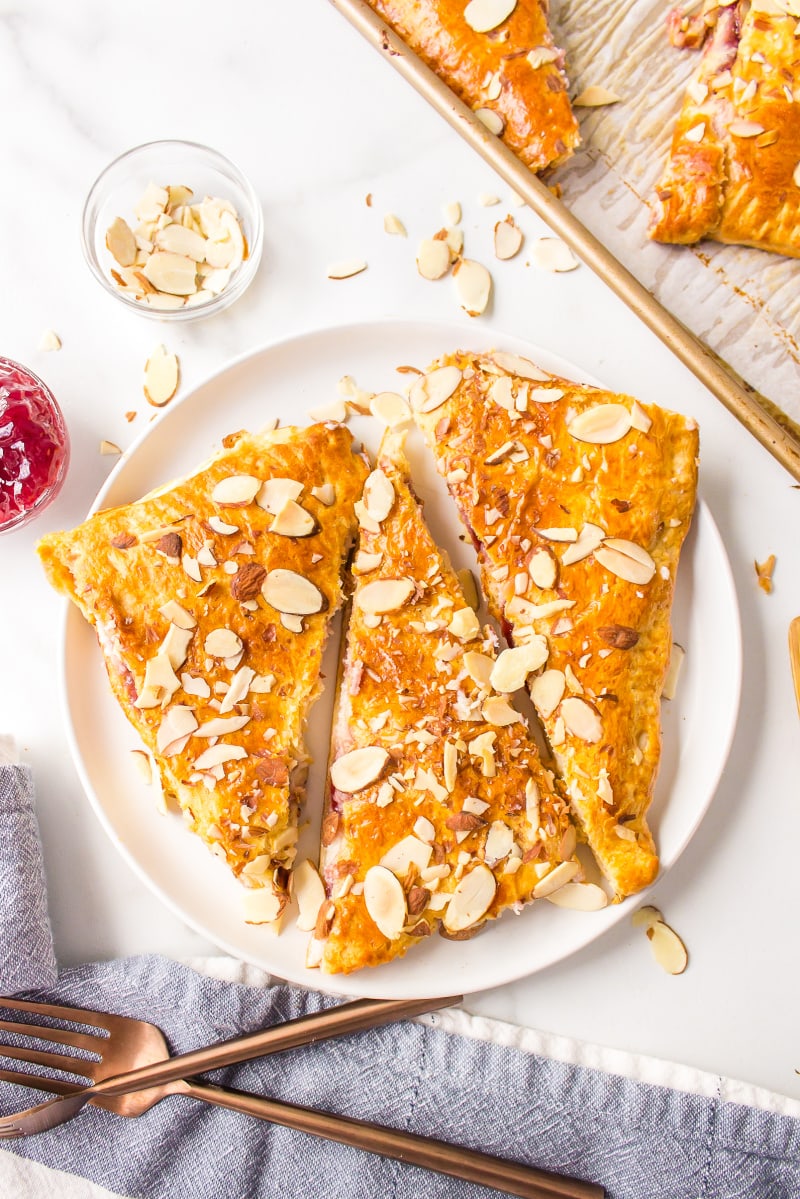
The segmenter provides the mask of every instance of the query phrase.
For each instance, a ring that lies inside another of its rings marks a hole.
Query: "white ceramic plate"
[[[596,913],[569,912],[542,901],[517,916],[508,913],[470,942],[448,942],[436,935],[417,946],[401,961],[350,976],[331,978],[303,967],[307,937],[289,922],[280,937],[241,920],[241,887],[175,814],[159,814],[152,791],[142,783],[129,755],[138,740],[112,697],[94,634],[71,605],[65,625],[64,668],[66,703],[74,758],[93,806],[113,842],[142,879],[182,919],[221,948],[290,981],[349,995],[425,997],[476,991],[524,977],[572,954],[631,912],[632,900]],[[470,349],[502,348],[518,352],[567,377],[588,379],[580,369],[528,344],[462,325],[386,322],[315,331],[262,349],[229,365],[165,412],[121,460],[97,499],[95,509],[128,502],[203,462],[227,433],[245,427],[256,430],[277,415],[283,423],[308,424],[308,409],[335,398],[338,379],[349,373],[366,390],[398,389],[404,379],[394,369],[406,363],[423,367],[439,355],[468,344]],[[663,704],[664,754],[650,819],[666,871],[688,843],[712,798],[731,743],[740,699],[741,643],[737,601],[727,557],[711,514],[701,501],[681,561],[673,619],[673,638],[688,651],[674,702]],[[457,567],[475,565],[471,549],[461,539],[458,519],[418,434],[412,432],[408,447],[416,488],[423,500],[432,530]],[[330,684],[312,712],[308,740],[315,762],[308,781],[307,826],[300,844],[300,856],[315,856],[333,696]],[[382,429],[375,420],[360,418],[352,423],[354,432],[374,451]],[[323,671],[334,679],[338,626],[332,637]]]

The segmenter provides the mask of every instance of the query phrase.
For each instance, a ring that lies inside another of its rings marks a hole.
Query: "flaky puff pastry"
[[[75,530],[44,536],[37,548],[50,582],[76,604],[97,633],[113,693],[155,762],[166,796],[178,801],[188,824],[246,885],[245,918],[256,923],[276,921],[286,905],[307,761],[302,739],[305,716],[320,687],[320,664],[330,621],[341,600],[340,574],[355,530],[354,507],[368,469],[344,427],[316,425],[306,429],[287,428],[257,437],[242,432],[226,438],[222,452],[191,476],[126,506],[99,512]]]
[[[649,885],[658,871],[657,851],[646,819],[660,758],[660,694],[671,651],[670,612],[679,554],[695,505],[698,435],[694,421],[626,397],[551,376],[523,358],[496,352],[490,355],[459,353],[441,359],[413,385],[412,400],[422,429],[479,553],[484,591],[492,612],[513,644],[523,645],[538,636],[546,639],[547,657],[527,683],[554,754],[557,771],[594,856],[620,898]]]
[[[370,4],[470,108],[500,122],[502,140],[535,172],[566,160],[580,141],[579,129],[570,105],[562,53],[555,45],[548,26],[546,4],[536,0],[522,0],[504,6],[511,14],[483,33],[470,26],[470,7],[461,0],[369,0]]]
[[[320,864],[326,890],[308,960],[328,972],[347,972],[395,959],[437,930],[451,937],[469,936],[505,910],[555,891],[580,875],[568,803],[557,792],[522,719],[500,687],[496,670],[519,672],[519,654],[497,660],[496,637],[467,604],[455,573],[434,544],[410,487],[401,434],[387,432],[360,508],[359,547],[353,565],[355,579],[336,705]]]
[[[674,132],[669,160],[656,190],[650,236],[657,241],[688,244],[704,239],[751,246],[790,256],[800,256],[800,121],[796,112],[800,93],[800,40],[797,11],[793,16],[787,11],[794,0],[743,0],[728,6],[708,3],[695,19],[672,14],[673,40],[680,44],[705,45],[700,65],[691,81]]]

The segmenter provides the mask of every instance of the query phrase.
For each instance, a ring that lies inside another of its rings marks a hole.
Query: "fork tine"
[[[81,1057],[36,1050],[25,1047],[2,1045],[0,1049],[0,1057],[8,1057],[53,1069],[61,1070],[68,1073],[92,1079],[96,1062]]]
[[[0,1082],[8,1082],[60,1095],[69,1095],[83,1089],[80,1084],[72,1083],[63,1080],[51,1078],[45,1076],[10,1070],[0,1070]]]
[[[109,1018],[106,1014],[92,1010],[57,1005],[34,1001],[30,1001],[13,998],[0,997],[0,1009],[16,1010],[43,1015],[73,1023],[108,1029],[109,1025]]]
[[[101,1055],[103,1047],[107,1045],[109,1038],[91,1034],[75,1032],[67,1029],[57,1029],[42,1025],[29,1025],[0,1019],[0,1030],[67,1045]]]

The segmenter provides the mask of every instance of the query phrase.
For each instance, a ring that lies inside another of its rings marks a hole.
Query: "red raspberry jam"
[[[18,527],[36,515],[58,494],[65,475],[69,459],[69,440],[63,416],[51,392],[34,374],[13,361],[0,357],[0,532]]]

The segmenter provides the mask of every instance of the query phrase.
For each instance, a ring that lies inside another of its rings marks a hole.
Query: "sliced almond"
[[[549,590],[553,588],[557,579],[558,566],[556,557],[548,547],[540,546],[535,549],[531,555],[528,565],[528,572],[534,584],[542,590]]]
[[[527,380],[536,381],[548,381],[551,377],[529,360],[519,355],[501,351],[494,351],[491,356],[491,360],[502,370]]]
[[[685,140],[698,144],[703,140],[706,128],[706,122],[700,121],[685,132],[684,136]]]
[[[222,659],[233,657],[243,649],[243,643],[236,633],[226,628],[217,628],[210,631],[206,636],[204,642],[204,651],[210,657]]]
[[[446,241],[430,238],[422,241],[419,245],[416,259],[418,272],[423,278],[433,281],[443,277],[451,267],[450,249]]]
[[[647,584],[652,579],[656,569],[655,563],[649,553],[636,543],[625,539],[608,538],[602,546],[594,551],[595,560],[612,573],[631,583],[639,585]]]
[[[157,407],[163,406],[173,398],[179,384],[179,366],[177,357],[160,344],[153,352],[145,364],[144,385],[144,394],[147,401]]]
[[[100,442],[99,451],[101,455],[110,456],[115,456],[122,453],[122,449],[115,443],[104,439]]]
[[[195,262],[205,261],[207,240],[192,229],[173,222],[158,231],[155,237],[155,245],[162,250],[189,258]]]
[[[587,701],[577,696],[570,696],[562,701],[560,711],[567,731],[580,739],[589,743],[596,743],[602,738],[602,722],[599,714],[594,706]]]
[[[487,863],[492,866],[506,857],[511,851],[514,842],[513,833],[510,827],[501,820],[497,820],[492,823],[489,829],[484,847],[484,856]]]
[[[646,434],[652,426],[652,420],[638,402],[634,400],[631,411],[631,427]]]
[[[365,875],[364,884],[364,899],[368,914],[381,933],[391,941],[399,937],[407,918],[406,896],[402,886],[397,877],[385,867],[378,865],[370,868]]]
[[[385,214],[384,221],[384,231],[391,235],[398,235],[403,237],[407,237],[407,231],[402,221],[393,213]]]
[[[463,666],[470,678],[481,688],[488,689],[491,685],[491,677],[496,661],[488,655],[475,651],[467,651],[463,656]]]
[[[262,485],[260,480],[250,475],[230,475],[220,480],[214,487],[211,494],[211,498],[214,503],[221,506],[241,507],[249,504],[254,500]]]
[[[365,481],[363,492],[363,499],[368,515],[380,524],[390,513],[395,501],[395,492],[393,484],[384,471],[379,468],[372,471]]]
[[[194,766],[196,770],[201,771],[210,770],[229,761],[241,760],[247,757],[247,752],[244,747],[225,743],[219,743],[208,748],[195,759]]]
[[[567,244],[559,239],[553,238],[540,238],[531,243],[530,252],[531,261],[538,268],[558,273],[567,272],[575,269],[581,264]]]
[[[450,633],[462,641],[469,641],[479,636],[481,632],[480,623],[474,611],[470,608],[466,607],[455,612],[451,618],[448,627]]]
[[[390,759],[388,752],[380,746],[367,746],[350,751],[339,757],[331,764],[330,771],[331,783],[337,790],[347,794],[357,793],[378,779],[382,773]]]
[[[156,737],[157,751],[163,753],[176,742],[191,734],[199,725],[192,709],[181,705],[175,705],[167,709],[160,723]]]
[[[561,559],[562,566],[571,565],[586,558],[596,550],[602,543],[606,535],[605,530],[591,523],[587,523],[582,528],[576,541],[565,550]]]
[[[353,562],[353,569],[354,573],[361,574],[369,573],[380,565],[383,559],[383,553],[370,553],[360,549],[357,553]]]
[[[371,414],[391,428],[397,427],[409,422],[413,417],[407,400],[397,393],[385,391],[373,395],[369,405]]]
[[[196,728],[195,737],[209,739],[222,736],[238,731],[245,726],[252,718],[248,715],[238,715],[230,717],[215,717]]]
[[[578,537],[578,533],[576,529],[572,527],[552,527],[548,528],[536,528],[535,532],[545,539],[556,542],[576,542]]]
[[[546,898],[556,906],[573,910],[588,911],[594,911],[601,910],[608,905],[608,897],[605,891],[595,883],[580,883],[568,882]]]
[[[462,210],[460,202],[454,201],[444,205],[442,211],[445,222],[447,226],[456,226],[461,223],[462,215]]]
[[[668,670],[662,688],[661,697],[668,700],[674,699],[677,689],[679,679],[685,656],[685,651],[679,644],[673,643]]]
[[[367,266],[367,262],[361,259],[352,258],[331,263],[327,268],[327,277],[334,280],[340,280],[352,277],[366,270]]]
[[[457,777],[458,769],[458,751],[454,742],[448,740],[444,742],[443,753],[443,774],[445,787],[448,792],[452,793],[454,789]]]
[[[462,372],[456,367],[451,365],[436,369],[417,378],[411,388],[410,395],[411,404],[415,411],[423,414],[432,412],[445,403],[457,389],[462,379]]]
[[[465,600],[469,606],[473,611],[477,611],[479,604],[479,596],[476,582],[473,574],[467,567],[457,571],[457,577]]]
[[[107,231],[105,240],[107,248],[115,260],[120,266],[127,267],[133,266],[136,261],[137,253],[136,238],[128,225],[122,218],[117,217]]]
[[[653,955],[658,964],[668,973],[675,975],[681,974],[685,970],[688,963],[688,954],[684,944],[680,938],[671,927],[657,919],[646,931],[651,944]]]
[[[60,338],[54,330],[48,329],[41,336],[37,347],[40,352],[58,352],[62,347],[62,343]]]
[[[521,717],[511,704],[501,696],[492,696],[485,701],[482,707],[482,715],[488,723],[496,727],[505,727],[520,721]]]
[[[238,525],[233,525],[223,521],[219,518],[215,516],[208,517],[208,525],[218,534],[227,536],[240,531]]]
[[[530,639],[526,644],[503,650],[495,662],[490,678],[491,685],[497,691],[503,693],[512,693],[524,687],[529,674],[537,670],[546,662],[549,653],[547,639],[539,634]]]
[[[294,500],[287,499],[281,509],[274,517],[269,526],[269,531],[282,536],[294,538],[301,538],[306,537],[314,533],[317,527],[315,520],[303,507]]]
[[[299,910],[296,926],[302,931],[313,931],[316,925],[318,915],[325,898],[325,890],[321,879],[313,863],[306,859],[300,862],[294,869],[292,875],[292,884],[293,894],[297,901]]]
[[[618,441],[628,433],[631,427],[631,414],[625,406],[611,403],[592,406],[577,414],[567,426],[568,431],[574,439],[593,444],[608,444]]]
[[[752,121],[744,120],[734,120],[728,125],[729,132],[734,136],[744,138],[749,138],[756,137],[765,132],[764,126]]]
[[[516,8],[517,0],[470,0],[464,10],[464,20],[475,32],[482,33],[488,32],[496,28],[506,20]]]
[[[646,930],[658,921],[662,921],[662,914],[657,908],[651,905],[644,905],[632,914],[631,923],[633,927],[642,927]]]
[[[504,123],[503,119],[498,112],[491,108],[485,107],[480,107],[475,110],[475,115],[488,130],[492,134],[499,136],[503,133]]]
[[[266,601],[279,612],[299,616],[310,615],[321,611],[325,603],[324,596],[317,586],[303,575],[288,569],[277,568],[268,572],[262,587],[262,593]]]
[[[507,216],[503,221],[496,223],[494,230],[494,247],[496,257],[501,260],[507,260],[513,258],[519,251],[523,243],[523,235],[521,230],[516,224],[511,216]]]
[[[310,492],[311,496],[327,507],[331,507],[335,503],[336,495],[335,488],[332,483],[325,483],[321,485],[312,487]]]
[[[485,864],[478,864],[461,878],[453,892],[443,918],[444,927],[452,933],[471,927],[485,916],[491,905],[495,895],[497,883],[492,872]]]
[[[175,624],[171,624],[159,650],[160,654],[166,656],[175,672],[185,663],[189,646],[193,638],[193,631],[184,629]]]
[[[147,785],[151,785],[153,780],[152,761],[150,755],[144,750],[135,749],[131,751],[131,756],[142,780]]]
[[[155,221],[166,209],[170,198],[168,190],[154,183],[150,182],[134,208],[135,215],[142,222]]]
[[[184,255],[156,249],[147,259],[142,268],[142,275],[160,292],[181,296],[192,295],[197,289],[197,265],[192,259]]]
[[[555,48],[542,46],[538,46],[529,52],[526,57],[528,62],[534,69],[538,69],[557,60],[558,56],[558,52]]]
[[[557,865],[536,884],[533,891],[533,899],[548,898],[562,887],[571,882],[579,872],[581,868],[578,862],[572,861],[566,861]]]
[[[258,886],[249,888],[243,893],[243,911],[245,923],[253,925],[265,925],[274,924],[282,914],[284,907],[284,900],[270,886]]]
[[[597,85],[590,85],[579,94],[573,101],[573,106],[584,107],[597,107],[614,104],[620,101],[621,97],[614,92]]]
[[[409,869],[412,865],[421,871],[426,869],[430,862],[433,851],[431,845],[421,841],[413,835],[408,835],[393,846],[383,856],[380,861],[380,865],[384,866],[400,878],[405,878]]]
[[[458,296],[462,308],[472,317],[481,315],[487,309],[492,289],[492,280],[488,270],[479,263],[469,259],[462,258],[455,266],[453,272]]]
[[[256,502],[259,506],[272,514],[277,515],[289,500],[297,501],[303,490],[303,484],[293,479],[285,477],[273,477],[262,484],[255,497]]]
[[[407,603],[415,591],[415,585],[412,580],[405,578],[396,579],[381,579],[365,584],[356,595],[356,605],[364,612],[379,615],[397,610]]]
[[[552,669],[544,672],[532,680],[529,690],[532,701],[543,719],[549,718],[561,702],[566,686],[565,674],[560,670]]]

